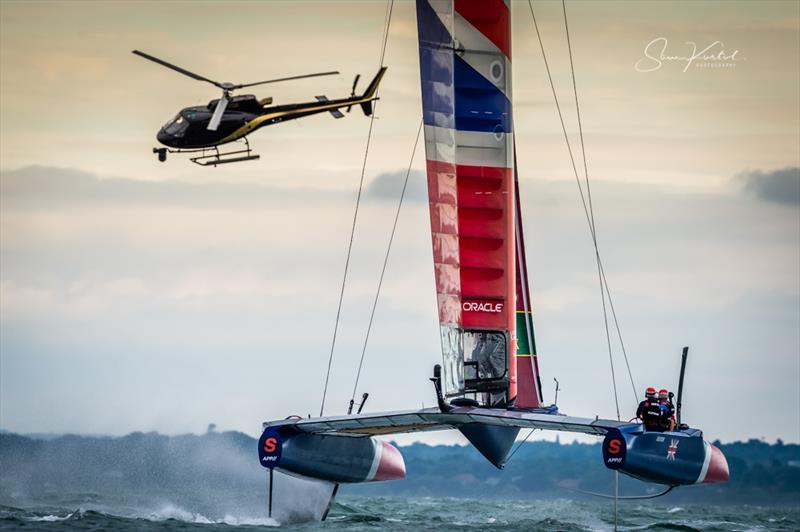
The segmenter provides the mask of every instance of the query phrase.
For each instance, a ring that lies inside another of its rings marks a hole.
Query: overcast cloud
[[[756,171],[746,172],[741,175],[746,190],[758,197],[768,201],[794,206],[800,205],[800,167],[790,167],[771,171]]]
[[[281,190],[248,184],[195,184],[100,178],[72,170],[41,167],[2,173],[1,323],[2,331],[2,422],[10,430],[122,433],[147,427],[167,432],[199,431],[210,422],[253,433],[262,419],[318,410],[354,196],[310,189]],[[686,415],[716,438],[733,439],[751,435],[797,439],[788,420],[797,420],[798,328],[798,212],[778,209],[748,194],[688,194],[663,187],[595,182],[594,192],[600,240],[638,386],[671,384],[675,381],[680,346],[692,345]],[[561,407],[568,412],[614,416],[589,239],[573,183],[522,179],[541,365],[548,399],[553,375],[562,382]],[[410,202],[404,207],[368,352],[362,390],[371,392],[371,409],[406,408],[434,402],[427,376],[439,356],[426,203]],[[362,205],[328,404],[331,413],[343,411],[349,396],[393,212],[383,201]],[[713,412],[726,406],[732,390],[748,390],[748,400],[739,405],[737,424]],[[622,405],[631,412],[636,402],[626,377],[621,380]]]
[[[407,174],[407,170],[401,170],[396,172],[388,172],[382,173],[375,177],[368,185],[366,191],[367,197],[397,201],[400,197]],[[425,173],[419,170],[415,170],[408,174],[408,182],[403,201],[420,202],[427,202],[427,190]]]

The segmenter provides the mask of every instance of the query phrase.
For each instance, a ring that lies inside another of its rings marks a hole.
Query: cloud
[[[790,205],[800,205],[800,167],[787,167],[779,170],[765,171],[757,170],[743,173],[739,177],[744,181],[744,191],[766,201]]]
[[[383,200],[391,200],[395,201],[399,199],[406,175],[406,170],[399,170],[391,172],[387,172],[380,174],[368,184],[366,191],[366,197]],[[410,174],[404,200],[419,203],[427,201],[426,179],[425,173],[419,170],[412,170]]]
[[[2,188],[0,215],[0,417],[9,429],[119,433],[141,428],[175,432],[204,428],[210,420],[225,420],[225,426],[247,430],[261,420],[317,411],[324,381],[355,200],[354,182],[341,192],[303,186],[313,169],[300,174],[296,189],[222,180],[207,183],[103,177],[68,169],[35,167],[0,173]],[[741,408],[746,427],[698,410],[691,420],[716,438],[731,439],[753,434],[790,439],[781,420],[796,414],[786,405],[795,405],[798,343],[797,213],[747,194],[698,193],[681,188],[596,180],[592,186],[603,255],[637,382],[662,382],[675,376],[674,356],[682,345],[692,345],[694,376],[717,371],[718,378],[706,384],[708,397],[721,397],[722,390],[753,386],[755,400]],[[598,375],[608,376],[608,356],[599,348],[604,342],[593,249],[574,183],[520,176],[537,339],[544,380],[557,376],[566,391],[558,396],[565,412],[586,414],[585,398],[577,390],[598,386]],[[362,381],[375,411],[430,404],[429,367],[441,360],[424,174],[413,172],[409,201],[403,207],[370,337]],[[349,400],[405,168],[371,174],[358,220],[328,395],[333,413]],[[609,387],[592,405],[592,414],[613,415],[614,401]],[[635,407],[629,385],[621,398],[626,409]],[[302,384],[286,377],[297,373],[302,360]]]
[[[0,198],[4,206],[26,207],[31,206],[126,206],[137,205],[160,206],[188,206],[195,207],[229,205],[234,204],[238,207],[282,206],[287,199],[310,201],[314,199],[328,203],[337,198],[348,198],[350,193],[319,189],[312,187],[280,187],[248,183],[205,182],[193,183],[175,180],[150,181],[142,179],[100,176],[77,169],[45,166],[30,166],[22,168],[0,172]]]

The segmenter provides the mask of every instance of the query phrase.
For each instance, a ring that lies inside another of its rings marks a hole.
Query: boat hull
[[[259,457],[261,465],[268,468],[276,468],[291,474],[338,483],[357,483],[388,480],[397,480],[405,478],[405,463],[399,450],[390,443],[371,437],[355,437],[336,435],[297,434],[285,436],[278,431],[267,428],[259,440]]]
[[[639,429],[630,432],[613,429],[608,432],[603,444],[603,457],[605,465],[610,469],[619,471],[640,480],[673,486],[727,481],[729,477],[729,469],[725,456],[717,447],[703,440],[701,432],[693,429],[673,432],[643,432]]]

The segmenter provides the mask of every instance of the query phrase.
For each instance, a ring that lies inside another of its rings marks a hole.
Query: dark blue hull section
[[[519,432],[520,428],[478,424],[477,423],[460,426],[459,430],[482,455],[494,465],[501,470],[504,466],[509,452]]]
[[[634,426],[629,431],[613,429],[609,431],[603,443],[603,456],[605,465],[610,469],[617,470],[640,480],[673,486],[686,485],[707,482],[720,482],[728,479],[728,466],[722,453],[712,445],[704,441],[701,432],[693,429],[673,432],[642,432],[640,426]]]
[[[405,477],[405,465],[401,455],[396,448],[387,442],[370,437],[356,437],[337,435],[291,434],[285,435],[272,428],[267,428],[259,440],[259,460],[262,466],[270,469],[277,468],[289,473],[311,478],[339,483],[355,483],[385,480],[401,479]]]

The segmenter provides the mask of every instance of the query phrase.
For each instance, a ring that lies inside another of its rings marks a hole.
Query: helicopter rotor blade
[[[329,71],[331,72],[326,72],[309,74],[275,79],[256,82],[252,83],[232,85],[231,89],[236,89],[253,86],[272,83],[306,78],[322,76],[335,75],[340,73],[337,71]]]
[[[221,83],[204,77],[153,56],[138,50],[133,50],[132,53],[185,75],[196,80],[208,82],[220,88],[224,88]]]
[[[216,106],[215,110],[209,123],[207,127],[208,130],[215,131],[217,130],[220,123],[223,115],[227,107],[229,101],[226,93],[224,91],[222,96],[219,100]]]

